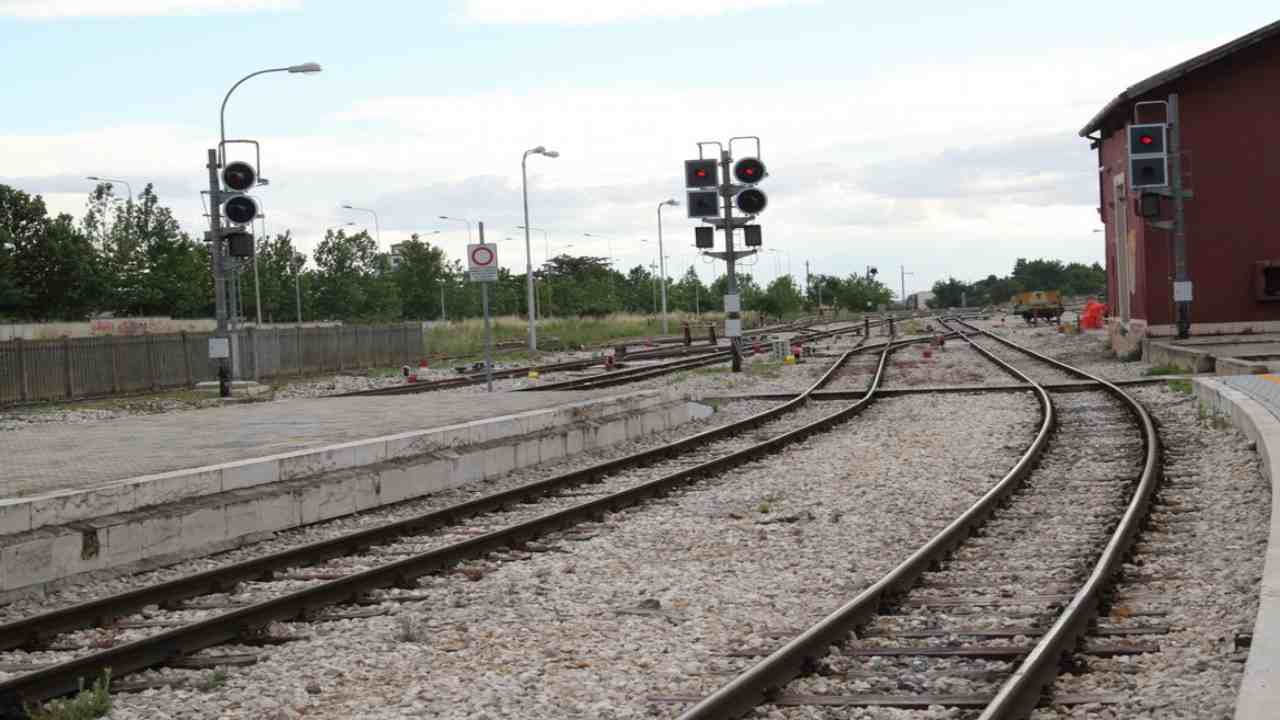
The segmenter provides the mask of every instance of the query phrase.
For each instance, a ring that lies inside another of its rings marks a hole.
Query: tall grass
[[[621,340],[634,340],[661,335],[661,319],[655,316],[619,313],[600,318],[551,318],[539,321],[537,325],[539,349],[579,349],[590,346],[598,346]],[[470,318],[464,320],[435,324],[426,334],[426,351],[433,353],[442,353],[452,356],[468,356],[483,352],[484,328],[483,319]],[[527,335],[527,320],[517,316],[502,316],[493,319],[494,344],[525,340]],[[688,320],[693,323],[695,340],[706,337],[705,323],[722,321],[723,314],[703,313],[699,318],[690,314],[673,313],[669,322],[672,335],[681,333],[681,322]]]

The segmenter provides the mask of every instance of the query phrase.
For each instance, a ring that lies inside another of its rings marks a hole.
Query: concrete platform
[[[1144,349],[1144,360],[1155,365],[1172,365],[1197,373],[1214,373],[1218,375],[1257,374],[1280,371],[1280,335],[1270,334],[1195,336],[1183,340],[1161,339],[1147,339]]]
[[[60,425],[0,434],[0,493],[0,599],[17,591],[101,570],[132,570],[226,549],[269,533],[416,497],[671,427],[690,418],[690,404],[668,390],[621,392],[502,393],[301,400],[226,407],[84,425]]]
[[[1194,382],[1195,391],[1203,406],[1214,413],[1228,417],[1232,423],[1256,443],[1262,461],[1261,465],[1272,486],[1272,502],[1268,545],[1261,583],[1258,614],[1255,621],[1251,646],[1238,696],[1235,714],[1236,720],[1269,720],[1276,717],[1280,702],[1280,464],[1280,375],[1236,375],[1222,378],[1197,378]]]

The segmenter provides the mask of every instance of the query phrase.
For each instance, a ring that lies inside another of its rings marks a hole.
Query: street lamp
[[[472,242],[472,226],[471,221],[463,218],[459,218],[441,215],[437,218],[444,220],[458,221],[463,222],[466,224],[468,232],[468,243]]]
[[[86,179],[97,182],[119,183],[125,186],[129,195],[129,204],[132,205],[134,201],[131,186],[128,182],[121,180],[96,176],[87,176]]]
[[[662,208],[666,206],[679,206],[679,202],[674,199],[669,199],[659,203],[657,207],[659,254],[661,279],[662,319],[662,331],[664,335],[669,332],[667,310],[667,282],[666,265],[663,247],[662,222]]]
[[[380,228],[379,219],[377,213],[373,209],[355,207],[349,204],[345,204],[341,206],[344,209],[369,213],[373,215],[375,224],[375,236],[377,240],[378,250],[382,248],[380,237]]]
[[[292,264],[295,276],[295,296],[297,324],[302,324],[302,315],[300,289],[300,271],[305,263],[303,256],[299,253],[294,252],[291,265]]]
[[[318,63],[308,62],[302,64],[276,68],[265,69],[251,73],[242,78],[233,85],[224,97],[220,112],[220,133],[219,162],[225,165],[225,144],[226,140],[225,125],[225,108],[232,93],[243,83],[253,77],[267,73],[286,72],[293,74],[308,74],[320,72],[322,68]]]
[[[530,351],[536,352],[537,347],[536,338],[536,322],[534,305],[535,301],[532,272],[532,262],[530,236],[528,224],[529,220],[527,184],[527,159],[530,154],[538,154],[557,159],[559,153],[553,150],[549,150],[540,145],[534,148],[524,151],[521,162],[522,176],[522,188],[526,249],[526,283],[528,316],[528,342]]]

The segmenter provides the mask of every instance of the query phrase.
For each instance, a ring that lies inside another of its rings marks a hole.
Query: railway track
[[[527,392],[600,389],[653,378],[672,373],[729,361],[732,357],[730,349],[711,345],[674,348],[663,348],[627,354],[626,361],[642,361],[670,357],[678,359],[663,363],[603,372],[586,377],[574,378],[522,388],[518,391]],[[433,381],[345,393],[334,397],[380,396],[414,394],[481,384],[488,380],[483,372]],[[522,377],[533,371],[541,373],[569,372],[589,369],[602,363],[597,359],[585,359],[545,365],[501,369],[493,372],[494,379]],[[858,325],[810,333],[802,337],[807,342],[863,332],[863,328]],[[744,340],[775,332],[792,331],[790,326],[775,326],[755,331],[744,336]],[[869,323],[868,327],[877,327],[890,321],[882,320]]]
[[[498,553],[518,553],[530,541],[618,511],[772,452],[853,417],[874,399],[875,383],[862,398],[833,412],[828,405],[808,405],[808,394],[824,386],[858,348],[844,353],[816,383],[789,401],[745,419],[667,445],[407,519],[0,625],[0,662],[13,676],[0,683],[0,718],[24,718],[24,705],[71,693],[110,670],[115,679],[148,668],[192,661],[217,662],[199,652],[226,644],[272,644],[287,640],[262,635],[270,623],[342,617],[334,608],[349,605],[376,605],[423,598],[413,594],[418,578]],[[879,350],[881,372],[890,353],[905,343],[887,342],[870,349]],[[100,645],[102,628],[118,634],[116,644],[105,648]]]
[[[1154,650],[1149,640],[1167,629],[1154,624],[1114,623],[1097,618],[1106,591],[1133,543],[1149,507],[1160,474],[1158,437],[1146,409],[1115,386],[961,322],[963,336],[980,352],[1032,389],[1041,407],[1041,423],[1035,439],[1012,469],[971,507],[869,588],[749,667],[680,715],[681,720],[740,717],[758,706],[828,706],[850,712],[857,708],[899,708],[903,713],[943,706],[983,720],[1027,717],[1056,677],[1060,662],[1070,653],[1135,654]],[[1098,389],[1052,399],[1040,384],[1062,373],[1091,379]],[[1054,704],[1110,701],[1100,697],[1058,698]]]

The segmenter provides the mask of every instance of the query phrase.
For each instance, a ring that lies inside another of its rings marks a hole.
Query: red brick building
[[[1179,96],[1184,188],[1195,195],[1184,203],[1187,264],[1194,291],[1191,312],[1191,334],[1280,331],[1280,22],[1276,22],[1153,76],[1125,90],[1098,113],[1080,132],[1098,148],[1099,213],[1105,226],[1108,294],[1113,342],[1118,349],[1132,347],[1144,336],[1170,336],[1176,333],[1173,293],[1173,232],[1151,226],[1136,215],[1135,195],[1127,188],[1127,123],[1134,122],[1134,103],[1166,99],[1173,92]],[[1139,122],[1160,122],[1166,119],[1160,106],[1142,106]],[[1173,200],[1162,198],[1160,219],[1173,218]]]

